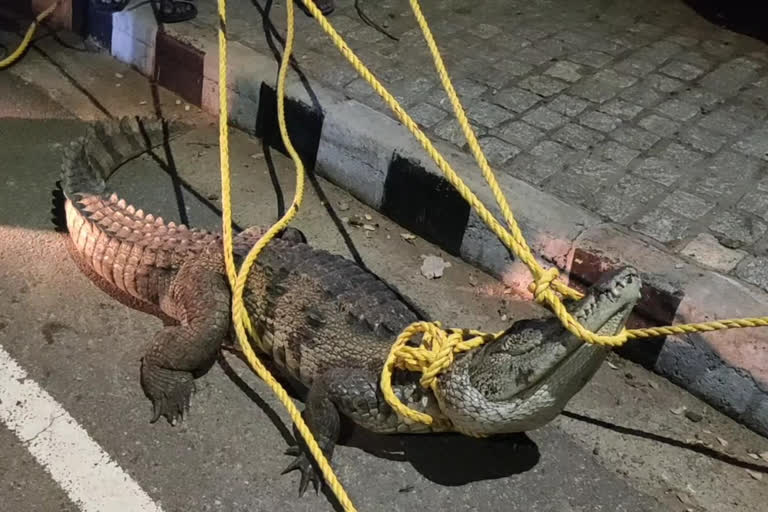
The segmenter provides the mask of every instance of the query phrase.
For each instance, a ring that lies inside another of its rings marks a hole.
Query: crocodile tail
[[[88,267],[112,287],[142,301],[157,304],[163,285],[162,270],[174,269],[190,252],[201,252],[209,243],[219,239],[218,235],[169,222],[165,223],[162,218],[147,214],[107,191],[106,181],[117,168],[164,142],[165,128],[161,120],[125,117],[118,120],[99,121],[88,127],[86,134],[75,141],[66,149],[62,165],[61,184],[65,202],[67,228],[80,264]]]

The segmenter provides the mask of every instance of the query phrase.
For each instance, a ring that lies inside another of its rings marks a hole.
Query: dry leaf
[[[758,454],[749,452],[747,453],[749,457],[755,460],[759,460],[759,458]]]
[[[767,462],[768,462],[768,451],[766,451],[759,454],[760,457]]]
[[[763,477],[763,474],[753,470],[747,469],[746,468],[747,473],[754,479],[760,481],[761,481]]]
[[[681,406],[681,407],[674,409],[670,409],[671,412],[676,415],[681,415],[685,412],[686,408],[685,406]]]
[[[716,438],[720,444],[724,447],[726,447],[728,446],[728,442],[724,439],[720,437],[716,437]]]
[[[416,238],[416,236],[409,233],[401,233],[401,236],[402,238],[410,243]]]
[[[372,220],[372,216],[369,214],[365,214],[364,216],[366,220]]]
[[[609,361],[607,364],[611,369],[616,370],[618,369],[618,367]]]
[[[363,229],[364,229],[368,231],[374,231],[376,230],[376,226],[369,224],[363,224]]]

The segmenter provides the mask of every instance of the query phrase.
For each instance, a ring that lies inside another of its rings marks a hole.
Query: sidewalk
[[[658,325],[767,314],[768,224],[768,131],[763,123],[768,113],[768,49],[764,43],[715,27],[681,1],[615,2],[605,11],[600,2],[423,2],[423,8],[457,89],[531,247],[548,265],[555,263],[575,280],[588,281],[608,268],[627,262],[639,266],[649,284],[637,324]],[[525,296],[529,275],[507,252],[442,177],[409,133],[394,120],[378,97],[344,60],[315,22],[297,10],[296,72],[290,75],[288,123],[300,154],[321,174],[407,228],[498,277]],[[430,136],[474,191],[490,206],[491,198],[464,144],[406,0],[362,5],[367,15],[400,40],[395,41],[363,23],[352,5],[342,4],[328,20]],[[632,342],[619,352],[671,379],[764,435],[768,433],[768,336],[763,328]],[[92,24],[92,36],[118,57],[212,114],[218,110],[217,3],[204,2],[196,21],[157,28],[150,7],[143,5]],[[228,16],[231,119],[236,125],[281,147],[275,125],[274,87],[284,31],[284,6],[246,0],[229,0]]]

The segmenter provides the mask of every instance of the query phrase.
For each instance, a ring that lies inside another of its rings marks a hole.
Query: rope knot
[[[540,304],[546,304],[551,302],[549,299],[553,293],[552,289],[553,283],[555,283],[559,276],[559,271],[554,267],[550,267],[542,272],[529,287],[529,290],[532,291],[535,300]]]
[[[438,376],[451,366],[454,361],[456,354],[473,349],[488,341],[496,339],[503,333],[488,334],[472,330],[450,329],[444,330],[438,322],[416,322],[403,330],[393,345],[383,369],[380,382],[380,386],[386,401],[405,420],[431,425],[434,420],[431,416],[408,408],[395,394],[391,382],[394,368],[421,372],[420,384],[425,388],[436,390]],[[409,346],[408,342],[419,333],[423,334],[420,346]],[[464,339],[469,335],[471,339]]]

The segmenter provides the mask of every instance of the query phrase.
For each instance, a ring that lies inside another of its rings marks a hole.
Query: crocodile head
[[[520,432],[537,428],[549,422],[561,412],[567,403],[593,376],[606,357],[610,348],[584,342],[567,331],[556,317],[541,319],[521,320],[512,325],[502,337],[460,357],[439,379],[436,394],[441,411],[457,429],[470,433],[486,435],[500,433]],[[587,330],[605,335],[618,334],[640,298],[641,280],[635,269],[627,267],[606,275],[589,289],[583,298],[566,305],[569,311]]]

